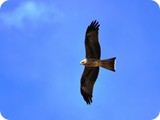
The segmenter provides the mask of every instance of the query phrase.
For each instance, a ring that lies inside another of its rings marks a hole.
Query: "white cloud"
[[[57,21],[63,17],[62,11],[61,13],[52,3],[52,5],[44,3],[38,3],[31,1],[27,1],[19,6],[13,11],[5,12],[0,14],[0,20],[6,25],[10,26],[23,27],[25,25],[25,21],[29,21],[30,23],[35,24],[39,22],[53,22]]]

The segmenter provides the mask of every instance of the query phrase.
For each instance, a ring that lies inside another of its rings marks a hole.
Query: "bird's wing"
[[[99,71],[99,67],[85,67],[84,71],[81,78],[81,93],[83,97],[87,104],[90,104],[92,101],[92,95],[94,84],[97,78]]]
[[[87,58],[89,58],[100,59],[101,53],[100,46],[98,38],[98,34],[99,26],[100,26],[98,22],[95,20],[96,21],[92,21],[90,25],[88,27],[86,31],[85,40],[86,57]]]

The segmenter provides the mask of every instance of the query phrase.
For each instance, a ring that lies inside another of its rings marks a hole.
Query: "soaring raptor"
[[[99,23],[95,20],[96,21],[92,21],[90,25],[88,27],[86,31],[85,40],[85,46],[86,54],[86,58],[79,63],[85,66],[81,79],[81,85],[80,90],[81,88],[81,93],[83,97],[87,104],[93,103],[92,102],[92,95],[94,84],[98,76],[99,71],[99,67],[102,67],[115,72],[115,63],[116,57],[115,57],[108,59],[101,60],[100,58],[101,54],[101,51],[99,42],[98,37]]]

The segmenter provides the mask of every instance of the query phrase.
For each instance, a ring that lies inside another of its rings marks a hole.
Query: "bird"
[[[98,21],[97,23],[97,20],[93,20],[87,28],[85,36],[85,47],[86,55],[85,59],[84,59],[79,63],[82,65],[84,65],[84,70],[81,77],[80,84],[80,90],[81,94],[83,97],[86,103],[89,105],[92,103],[92,96],[94,85],[98,76],[99,72],[99,68],[102,67],[106,69],[110,70],[114,72],[116,71],[116,65],[115,67],[116,61],[116,57],[108,58],[110,59],[105,59],[101,60],[101,49],[99,40],[98,36],[99,28],[100,25]]]

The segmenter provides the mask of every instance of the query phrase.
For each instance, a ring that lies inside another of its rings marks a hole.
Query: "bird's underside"
[[[116,57],[112,58],[103,60],[88,58],[89,59],[86,58],[80,62],[80,63],[86,67],[102,67],[115,72],[115,69]]]

